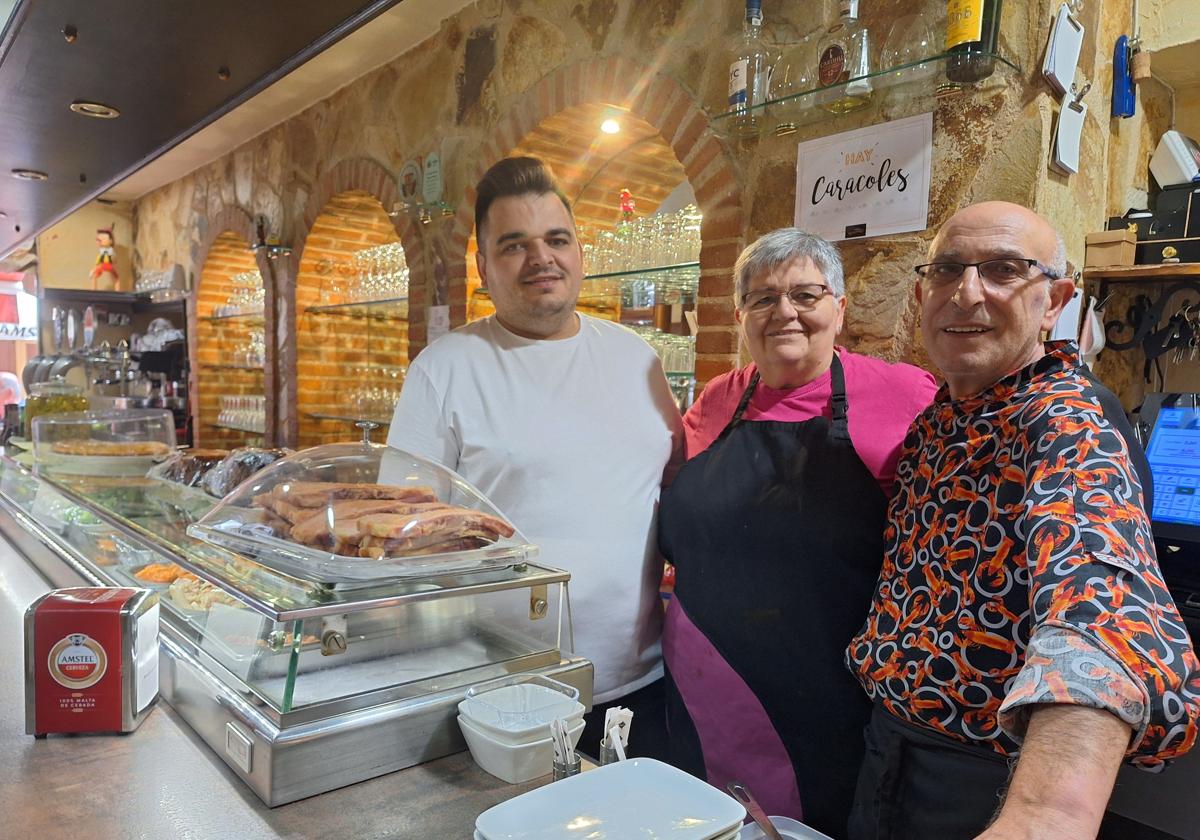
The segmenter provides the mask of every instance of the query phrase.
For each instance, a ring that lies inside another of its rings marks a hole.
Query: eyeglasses
[[[974,263],[937,262],[915,266],[915,270],[918,275],[929,282],[932,287],[949,287],[958,283],[968,267],[975,267],[982,281],[994,288],[1007,288],[1025,280],[1032,279],[1031,273],[1035,268],[1041,274],[1051,279],[1060,279],[1062,275],[1034,258],[1000,258]]]
[[[783,298],[787,297],[797,311],[811,311],[825,297],[833,293],[827,287],[816,284],[795,286],[786,291],[778,291],[760,290],[747,292],[742,299],[742,310],[754,313],[764,313],[774,309]]]

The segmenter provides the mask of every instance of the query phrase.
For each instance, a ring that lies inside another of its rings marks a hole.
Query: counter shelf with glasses
[[[317,344],[304,352],[313,359],[301,372],[302,376],[340,377],[344,385],[325,393],[325,400],[301,407],[301,417],[315,429],[301,443],[338,439],[350,439],[358,435],[352,424],[365,421],[383,425],[389,421],[406,373],[409,275],[400,242],[372,247],[356,252],[349,261],[326,268],[314,301],[302,309],[303,333]]]
[[[144,586],[159,592],[162,605],[160,682],[163,697],[268,806],[281,804],[462,750],[465,746],[455,719],[467,686],[507,674],[537,672],[577,686],[586,705],[591,703],[591,664],[573,655],[566,573],[531,562],[537,551],[515,533],[492,542],[473,536],[470,548],[433,554],[387,548],[381,557],[348,557],[289,541],[260,522],[265,498],[278,495],[294,505],[324,498],[336,499],[356,488],[376,497],[401,492],[431,492],[454,510],[489,524],[499,515],[474,489],[440,466],[382,446],[334,444],[278,460],[198,521],[172,503],[161,481],[126,481],[118,488],[101,476],[64,483],[0,459],[0,530],[40,570],[65,564],[93,585]],[[328,501],[330,516],[346,514],[354,500]]]
[[[261,305],[253,301],[247,304],[230,304],[217,307],[213,314],[199,319],[207,328],[202,334],[201,358],[197,371],[200,387],[200,440],[204,445],[231,446],[263,443],[266,431],[266,410],[264,390],[266,355],[265,323]]]

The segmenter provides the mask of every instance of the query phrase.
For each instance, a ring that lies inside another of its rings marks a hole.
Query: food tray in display
[[[92,411],[45,415],[34,418],[32,425],[34,463],[37,471],[51,475],[117,478],[131,476],[143,476],[158,462],[170,456],[175,450],[174,416],[166,410],[126,410],[122,411]]]
[[[57,474],[83,476],[143,476],[156,462],[155,456],[88,456],[62,455],[52,451],[35,457],[35,463],[40,471],[53,475]]]
[[[219,501],[197,487],[193,487],[151,475],[150,480],[154,482],[152,495],[160,505],[171,505],[194,520],[198,520],[208,513]]]
[[[637,758],[606,765],[529,792],[502,803],[480,814],[475,825],[477,834],[488,840],[564,840],[575,835],[566,826],[587,824],[589,835],[611,838],[668,837],[672,840],[716,840],[727,836],[735,838],[746,813],[743,806],[725,793],[674,767],[652,759]]]
[[[286,575],[323,585],[360,585],[384,580],[420,578],[501,568],[532,559],[538,552],[480,492],[452,471],[432,461],[387,446],[365,443],[343,443],[316,447],[282,458],[245,481],[201,520],[188,528],[189,535],[245,556]]]

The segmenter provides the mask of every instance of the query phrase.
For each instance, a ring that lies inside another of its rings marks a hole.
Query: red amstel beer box
[[[50,733],[127,732],[135,730],[150,710],[158,691],[158,595],[147,589],[86,587],[54,590],[39,598],[25,611],[26,732],[41,738]]]

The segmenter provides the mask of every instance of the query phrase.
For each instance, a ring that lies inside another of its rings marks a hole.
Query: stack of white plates
[[[540,675],[522,674],[471,687],[460,704],[458,722],[474,760],[485,771],[510,783],[520,783],[550,773],[553,759],[553,746],[550,734],[550,723],[557,719],[565,720],[572,748],[583,732],[585,706],[578,702],[578,689]]]
[[[593,837],[611,838],[668,837],[672,840],[731,840],[736,837],[746,814],[742,805],[728,795],[682,771],[656,760],[637,758],[600,767],[535,790],[491,808],[476,819],[475,840],[582,840]]]

